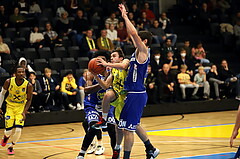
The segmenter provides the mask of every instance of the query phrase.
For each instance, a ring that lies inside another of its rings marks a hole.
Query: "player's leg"
[[[107,127],[107,123],[106,120],[107,122],[108,113],[110,109],[110,103],[114,100],[116,99],[116,95],[114,91],[110,89],[110,90],[107,91],[104,96],[102,102],[102,120],[94,125],[93,127],[96,129],[105,128]]]
[[[154,148],[149,139],[147,134],[146,133],[146,132],[143,127],[139,124],[140,125],[137,125],[136,129],[136,133],[140,139],[141,139],[145,146],[148,159],[149,158],[156,158],[160,152],[160,150],[156,148]]]
[[[116,124],[115,126],[116,136],[116,145],[115,145],[112,157],[112,159],[120,159],[121,144],[123,139],[123,130],[118,128]]]
[[[127,159],[131,158],[130,157],[131,150],[134,142],[134,133],[133,131],[125,130],[123,131],[124,135],[124,157],[122,158]]]
[[[5,118],[5,126],[4,135],[1,141],[1,146],[4,146],[2,147],[6,146],[7,143],[12,133],[12,129],[14,124],[14,116],[12,108],[11,108],[7,105],[6,109]]]

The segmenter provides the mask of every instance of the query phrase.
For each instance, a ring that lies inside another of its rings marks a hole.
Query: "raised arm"
[[[107,78],[106,80],[102,80],[97,76],[99,75],[94,75],[95,78],[98,82],[101,87],[105,90],[109,88],[112,84],[113,78],[112,74],[110,74]]]
[[[122,16],[124,20],[126,25],[127,31],[130,36],[131,37],[134,44],[137,49],[138,53],[137,57],[139,62],[142,63],[144,63],[146,60],[148,56],[148,50],[146,46],[142,41],[142,40],[139,36],[136,29],[133,25],[129,19],[127,15],[127,12],[125,6],[123,4],[119,4],[119,8],[122,14]]]

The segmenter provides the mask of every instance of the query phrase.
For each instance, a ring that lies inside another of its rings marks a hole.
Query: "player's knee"
[[[15,131],[17,133],[21,133],[22,132],[22,128],[18,128],[18,126]]]

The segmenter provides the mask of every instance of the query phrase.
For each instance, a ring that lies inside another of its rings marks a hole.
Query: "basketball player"
[[[147,102],[147,95],[146,90],[144,86],[144,80],[147,74],[147,68],[150,58],[150,53],[148,48],[150,45],[152,40],[152,36],[150,32],[146,31],[139,32],[139,36],[135,28],[127,16],[127,12],[125,7],[123,4],[119,4],[119,8],[121,12],[126,25],[127,30],[136,48],[135,52],[133,53],[131,58],[127,76],[124,85],[124,89],[128,92],[126,97],[124,106],[121,112],[118,126],[120,129],[124,129],[123,134],[124,132],[124,159],[129,159],[131,151],[134,141],[134,133],[140,125],[140,119],[142,115],[143,109]],[[155,159],[160,152],[159,149],[153,147],[148,139],[145,144],[147,146],[146,151],[147,155],[147,159]],[[140,136],[146,134],[145,130],[141,128]]]
[[[24,125],[24,120],[26,119],[26,115],[27,111],[30,106],[32,99],[32,94],[33,88],[31,84],[25,79],[25,69],[21,66],[17,66],[16,70],[15,71],[15,76],[17,77],[10,77],[12,78],[6,80],[4,84],[0,93],[0,109],[4,100],[5,93],[8,91],[9,93],[5,101],[6,101],[5,125],[4,137],[1,141],[1,144],[3,147],[6,146],[7,142],[10,137],[12,133],[12,130],[14,126],[16,127],[14,135],[11,137],[12,141],[10,146],[8,148],[8,154],[13,156],[14,152],[13,147],[17,142],[20,138],[22,129]],[[1,108],[0,112],[2,112]]]
[[[112,74],[109,75],[106,81],[99,81],[99,85],[100,84],[102,88],[106,89],[112,85],[113,89],[109,89],[104,96],[102,104],[103,110],[103,116],[102,120],[94,125],[96,129],[100,128],[106,124],[106,117],[111,104],[111,105],[115,106],[115,111],[114,116],[115,114],[116,123],[118,123],[120,115],[121,112],[124,105],[124,100],[126,96],[126,91],[124,91],[124,83],[127,73],[127,69],[129,65],[129,61],[128,59],[124,59],[124,55],[121,49],[117,49],[112,52],[111,57],[111,63],[105,61],[101,59],[98,59],[98,62],[103,66],[112,68]],[[123,136],[122,132],[120,129],[116,129],[116,136],[117,136],[116,140],[117,143],[114,149],[114,153],[113,154],[112,159],[118,159],[120,154],[120,149]],[[139,137],[143,142],[145,144],[146,150],[148,147],[151,143],[146,133],[145,134],[141,125],[140,124],[137,128],[136,126],[136,132]]]
[[[84,156],[90,144],[92,143],[93,139],[98,132],[99,130],[92,128],[92,124],[93,125],[101,120],[101,103],[106,90],[102,89],[101,88],[97,82],[96,77],[103,79],[108,75],[108,71],[104,71],[101,75],[97,75],[93,73],[92,74],[94,75],[94,79],[87,79],[89,80],[93,80],[92,83],[94,85],[85,87],[85,93],[90,93],[85,99],[84,106],[85,106],[84,110],[86,114],[86,119],[88,122],[88,130],[83,140],[82,146],[80,151],[76,159],[84,159]],[[114,108],[112,107],[109,112],[107,121],[108,123],[107,130],[109,135],[111,139],[111,144],[113,150],[116,143],[116,138],[115,125],[114,127],[115,122],[114,118],[113,111]],[[109,59],[109,55],[104,51],[99,51],[94,54],[94,57],[101,58],[105,60]],[[87,83],[89,83],[88,80]]]

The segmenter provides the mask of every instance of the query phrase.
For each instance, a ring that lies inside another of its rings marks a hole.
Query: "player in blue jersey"
[[[92,86],[88,86],[84,88],[85,93],[89,94],[85,97],[84,106],[84,110],[86,115],[86,119],[88,123],[88,130],[83,140],[82,146],[80,151],[76,159],[84,159],[84,156],[89,146],[92,142],[95,135],[97,135],[98,131],[102,131],[101,130],[92,128],[92,124],[93,125],[101,120],[102,116],[101,109],[101,103],[103,98],[106,91],[106,90],[102,89],[98,83],[97,80],[93,79],[92,78]],[[111,139],[111,144],[112,150],[113,150],[116,144],[116,138],[115,125],[114,127],[115,122],[113,112],[113,106],[109,111],[109,113],[107,121],[108,122],[107,129],[109,135]],[[105,52],[107,51],[99,51],[94,54],[94,57],[101,58],[105,60],[109,60],[109,55]],[[106,72],[105,70],[102,74],[103,75],[98,75],[99,78],[104,79],[108,74],[107,70]],[[90,80],[91,80],[91,79],[87,79]]]
[[[147,95],[144,83],[147,73],[147,67],[150,59],[150,55],[148,47],[150,46],[152,40],[152,36],[150,32],[146,31],[142,31],[138,34],[135,28],[127,16],[127,12],[125,7],[123,4],[119,4],[119,8],[121,12],[126,25],[127,31],[133,42],[136,49],[131,58],[127,76],[124,85],[124,89],[128,92],[125,100],[125,104],[121,113],[119,122],[118,127],[124,130],[124,159],[129,159],[134,140],[134,133],[136,129],[140,124],[140,119],[143,113],[143,109],[147,102]],[[149,140],[143,143],[148,146],[146,146],[147,159],[155,159],[160,152],[159,149],[153,147]],[[143,135],[147,136],[145,130],[141,128],[141,131],[139,135]]]

